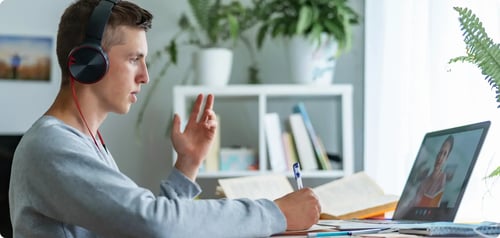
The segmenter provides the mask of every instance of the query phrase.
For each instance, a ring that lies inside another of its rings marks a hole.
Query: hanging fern
[[[450,64],[457,61],[464,62],[469,62],[478,66],[485,78],[492,88],[494,88],[496,93],[496,100],[499,104],[498,106],[500,109],[500,45],[493,42],[491,38],[489,38],[484,28],[482,23],[475,14],[473,14],[471,10],[466,8],[454,7],[454,8],[459,14],[459,19],[467,49],[466,56],[457,57],[450,60]]]
[[[481,22],[472,11],[466,8],[454,7],[454,8],[459,14],[459,19],[467,49],[467,55],[454,58],[450,60],[450,64],[457,61],[464,62],[469,62],[478,66],[487,81],[496,92],[496,100],[499,104],[498,106],[500,109],[500,45],[494,43],[488,36]],[[486,177],[489,178],[497,176],[500,176],[500,165]]]

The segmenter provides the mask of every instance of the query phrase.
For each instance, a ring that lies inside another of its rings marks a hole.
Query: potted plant
[[[257,36],[257,48],[261,48],[267,35],[273,38],[281,37],[285,39],[291,72],[295,82],[302,83],[310,83],[329,84],[333,78],[335,59],[351,47],[352,37],[351,27],[359,22],[359,15],[347,4],[347,0],[253,0],[257,17],[261,23]]]
[[[195,72],[199,77],[194,78],[199,84],[221,86],[227,84],[232,63],[232,52],[231,48],[235,45],[240,35],[241,29],[245,27],[244,22],[244,18],[249,18],[245,13],[246,9],[237,1],[233,1],[228,4],[222,4],[220,0],[189,0],[189,5],[195,21],[193,23],[184,12],[181,16],[178,23],[180,30],[169,42],[164,51],[158,51],[158,54],[168,53],[169,59],[173,64],[177,63],[179,45],[195,45],[198,49],[194,55],[193,59],[194,67],[201,70],[208,68],[215,69],[221,69],[217,72]],[[218,77],[210,78],[205,78],[215,73]],[[206,65],[206,63],[215,63],[215,65]],[[213,56],[216,60],[211,60]]]
[[[500,104],[500,45],[493,42],[486,32],[481,22],[478,18],[470,9],[466,8],[455,7],[454,9],[459,13],[459,20],[466,45],[466,55],[454,58],[450,60],[450,63],[461,61],[462,62],[468,62],[476,65],[480,69],[486,80],[495,90],[496,96],[496,101]],[[488,177],[500,176],[500,166],[499,165]]]
[[[247,38],[243,34],[243,32],[254,25],[256,21],[253,15],[253,9],[243,6],[240,2],[235,0],[228,3],[222,3],[221,0],[188,0],[189,5],[194,21],[189,18],[187,14],[183,13],[178,21],[179,31],[169,40],[165,47],[154,52],[148,62],[149,67],[154,66],[161,63],[159,73],[153,78],[151,88],[147,94],[138,116],[136,123],[136,133],[139,133],[140,126],[147,106],[158,85],[162,80],[171,66],[178,64],[179,50],[182,46],[194,46],[198,49],[193,53],[193,66],[188,68],[193,70],[195,74],[194,78],[197,83],[212,86],[222,86],[227,84],[230,76],[233,54],[231,48],[235,46],[237,42],[241,40],[249,50],[253,57],[253,49]],[[252,58],[253,62],[249,69],[249,82],[255,83],[259,81],[257,77],[257,70],[255,58]],[[181,83],[185,83],[188,79],[189,75],[188,73]]]

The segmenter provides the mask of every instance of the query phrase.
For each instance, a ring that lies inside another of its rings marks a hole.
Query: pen
[[[384,229],[376,228],[374,229],[355,230],[353,231],[341,231],[321,232],[312,232],[308,233],[307,237],[309,238],[314,237],[322,237],[341,236],[351,236],[361,234],[365,234],[376,233],[381,231]]]
[[[297,162],[293,164],[293,171],[294,175],[297,185],[297,189],[299,190],[303,188],[302,179],[300,171],[300,164]]]

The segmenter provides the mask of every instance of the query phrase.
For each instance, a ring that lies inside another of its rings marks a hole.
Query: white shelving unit
[[[352,85],[336,84],[326,86],[304,85],[231,85],[224,87],[184,86],[178,86],[174,87],[173,104],[173,110],[177,113],[184,119],[188,118],[192,100],[199,94],[214,94],[216,99],[215,106],[221,100],[229,100],[244,99],[248,101],[255,101],[257,108],[254,114],[257,121],[258,135],[258,151],[257,153],[259,165],[259,171],[230,171],[208,172],[200,172],[199,177],[204,178],[243,176],[259,174],[272,173],[268,168],[267,153],[267,147],[263,122],[264,115],[269,112],[269,107],[273,100],[296,98],[299,100],[303,98],[313,101],[317,98],[320,99],[327,99],[327,101],[340,105],[340,111],[341,115],[323,115],[326,117],[333,118],[337,117],[341,119],[340,129],[342,166],[342,170],[331,170],[303,171],[303,177],[308,178],[337,178],[354,173],[353,128],[353,116]],[[291,172],[286,176],[292,176]],[[176,155],[174,151],[174,162]],[[224,126],[224,122],[221,122],[222,126]]]

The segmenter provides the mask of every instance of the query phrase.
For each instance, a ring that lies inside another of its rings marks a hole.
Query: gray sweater
[[[262,237],[284,231],[287,225],[284,216],[274,202],[267,200],[250,200],[246,199],[228,200],[193,200],[201,191],[198,185],[193,183],[175,168],[167,179],[161,182],[161,195],[155,196],[151,191],[140,187],[118,169],[110,153],[103,149],[99,150],[90,137],[50,116],[43,116],[26,132],[17,149],[14,158],[9,193],[10,211],[15,237],[166,237]]]

